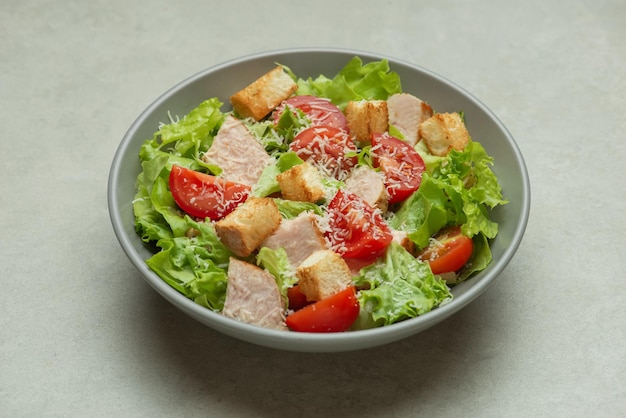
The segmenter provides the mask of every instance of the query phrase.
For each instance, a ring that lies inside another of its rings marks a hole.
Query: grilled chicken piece
[[[251,324],[274,329],[287,330],[285,323],[285,305],[275,280],[270,273],[254,265],[231,257],[229,265],[226,297],[222,314],[228,317]]]
[[[382,174],[367,166],[359,166],[352,171],[350,176],[346,181],[345,186],[345,190],[362,198],[373,207],[377,207],[384,212],[387,210],[388,202],[388,194],[386,190]]]
[[[433,110],[429,105],[411,94],[405,93],[400,93],[390,96],[387,100],[389,125],[394,126],[404,135],[404,139],[413,147],[420,139],[418,134],[419,124],[433,115]]]
[[[222,170],[221,177],[227,180],[252,186],[256,184],[264,168],[273,161],[271,157],[244,124],[241,120],[229,115],[225,119],[210,148],[203,156],[202,160],[207,163],[219,166]]]
[[[327,245],[323,235],[317,225],[314,214],[304,212],[295,218],[289,220],[283,219],[277,230],[263,242],[262,246],[275,250],[282,247],[286,251],[290,264],[295,267],[299,266],[309,255],[318,250],[327,249]]]

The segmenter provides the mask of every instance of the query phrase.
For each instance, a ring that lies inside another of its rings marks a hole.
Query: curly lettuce
[[[358,291],[358,297],[361,308],[359,317],[353,328],[358,329],[370,328],[387,325],[424,314],[439,306],[446,301],[452,298],[449,288],[443,280],[432,273],[427,263],[420,261],[398,244],[393,242],[388,248],[384,257],[375,263],[362,269],[354,281],[358,287],[368,289]]]
[[[487,241],[498,234],[498,224],[490,219],[489,211],[496,206],[508,203],[503,197],[501,189],[496,177],[491,168],[493,160],[478,142],[471,141],[463,151],[451,151],[447,156],[430,159],[428,163],[431,167],[430,172],[424,172],[419,189],[403,203],[389,220],[390,226],[395,229],[407,231],[409,238],[419,250],[428,246],[429,238],[446,226],[460,225],[462,233],[473,239],[474,247],[472,257],[464,270],[460,272],[454,284],[464,280],[473,274],[486,268],[491,260],[491,252]]]
[[[328,98],[334,104],[342,110],[346,107],[349,101],[368,100],[385,100],[393,94],[400,93],[402,89],[399,75],[395,72],[391,71],[387,60],[374,61],[364,64],[360,57],[354,57],[331,79],[323,75],[321,75],[314,79],[310,77],[306,79],[297,79],[298,88],[296,95],[311,95]]]

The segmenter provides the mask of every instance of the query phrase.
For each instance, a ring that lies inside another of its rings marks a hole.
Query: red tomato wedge
[[[304,94],[303,96],[294,96],[284,101],[273,114],[274,120],[274,124],[278,122],[286,106],[299,109],[307,116],[313,126],[332,126],[343,130],[348,131],[348,124],[345,116],[341,110],[327,99]]]
[[[418,254],[418,258],[429,263],[431,269],[434,274],[439,274],[459,271],[469,260],[473,251],[473,243],[472,239],[462,234],[460,227],[454,226],[443,230],[435,237],[432,244]]]
[[[390,229],[382,217],[380,213],[359,196],[339,190],[328,206],[329,229],[325,234],[330,243],[333,250],[345,258],[371,259],[380,255],[392,241],[393,237]]]
[[[185,212],[195,217],[217,220],[224,217],[247,199],[250,193],[251,188],[246,185],[229,181],[210,175],[174,165],[170,173],[169,180],[170,190],[177,205]]]
[[[405,201],[412,193],[418,189],[421,183],[422,174],[425,169],[425,163],[419,154],[407,143],[386,133],[373,133],[371,138],[374,167],[380,167],[385,177],[385,184],[389,197],[389,204]]]
[[[313,126],[302,131],[296,136],[290,145],[291,150],[295,152],[300,158],[313,164],[325,174],[333,177],[339,180],[344,180],[349,174],[352,168],[357,164],[358,160],[356,156],[347,155],[348,153],[357,151],[356,147],[349,135],[344,130],[330,126]]]
[[[352,285],[344,290],[319,301],[311,304],[286,317],[286,325],[293,331],[318,333],[337,332],[347,331],[356,320],[360,311],[360,307],[356,294],[356,290]]]

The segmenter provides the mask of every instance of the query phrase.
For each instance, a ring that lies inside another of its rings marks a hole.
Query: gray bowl
[[[360,51],[320,48],[308,48],[265,52],[233,60],[198,73],[176,85],[157,98],[134,122],[122,140],[112,162],[108,184],[108,205],[113,228],[123,250],[142,276],[154,289],[171,303],[193,318],[218,331],[247,342],[278,349],[307,352],[340,352],[374,347],[402,339],[420,332],[451,316],[483,293],[509,263],[522,239],[529,215],[530,201],[529,179],[523,158],[512,136],[492,112],[476,98],[455,84],[423,68],[393,58]],[[333,76],[356,54],[366,62],[385,58],[401,77],[403,90],[422,98],[438,111],[464,111],[469,132],[475,140],[479,141],[495,160],[494,170],[510,203],[495,209],[492,218],[500,224],[499,236],[490,244],[494,260],[485,271],[453,288],[454,300],[422,316],[381,328],[341,333],[315,334],[277,331],[246,324],[223,316],[194,303],[162,281],[144,262],[152,254],[135,233],[132,203],[135,192],[135,180],[140,170],[138,155],[141,144],[157,130],[159,123],[168,121],[168,114],[183,116],[205,99],[217,96],[228,106],[230,96],[273,67],[277,62],[289,66],[299,77]]]

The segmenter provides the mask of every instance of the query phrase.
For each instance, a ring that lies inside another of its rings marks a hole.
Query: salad
[[[181,118],[171,118],[143,143],[139,153],[142,170],[136,181],[137,192],[133,204],[136,232],[155,252],[146,262],[150,268],[174,289],[206,308],[246,323],[289,331],[314,332],[339,332],[385,326],[427,313],[452,299],[450,288],[486,268],[492,260],[489,243],[498,233],[498,224],[489,218],[492,208],[506,203],[492,168],[493,161],[480,144],[469,136],[462,111],[442,114],[417,97],[402,91],[401,82],[386,60],[365,63],[355,56],[333,77],[300,78],[287,67],[280,64],[231,97],[232,111],[217,98],[209,98]]]

